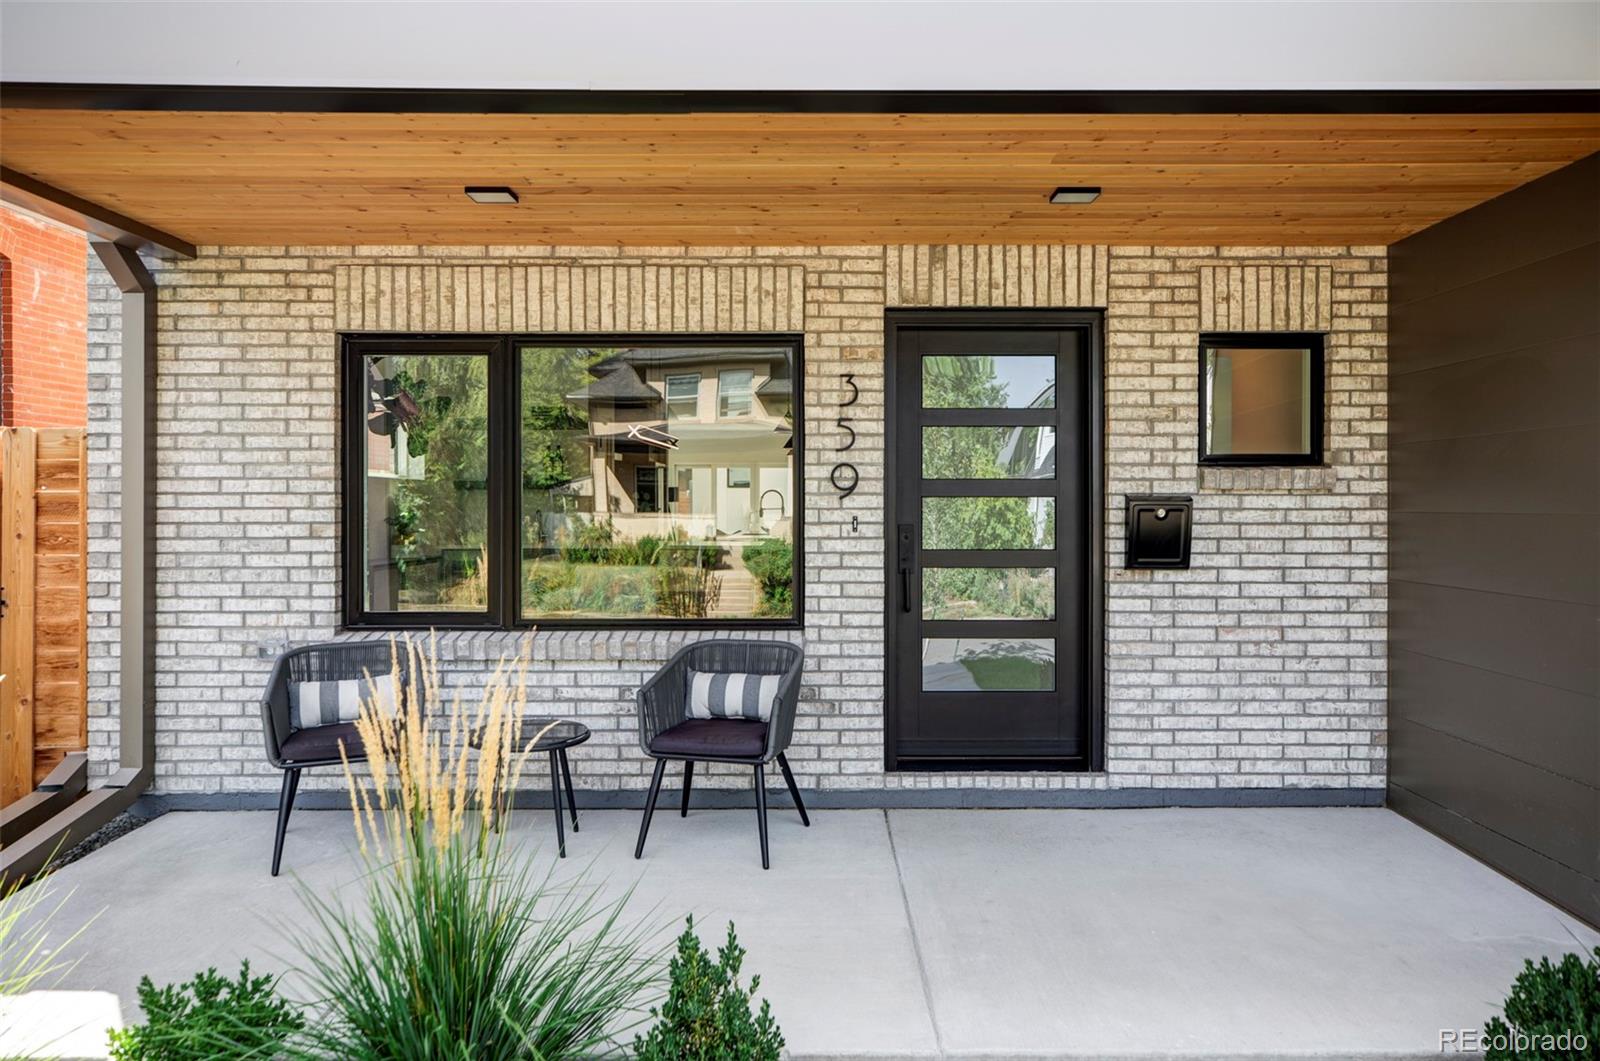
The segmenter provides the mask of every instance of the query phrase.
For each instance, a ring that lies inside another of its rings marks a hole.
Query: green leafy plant
[[[792,544],[784,540],[768,538],[744,547],[741,556],[744,565],[760,585],[762,596],[757,608],[758,613],[765,616],[785,616],[793,614],[792,592],[794,557]]]
[[[1485,1025],[1486,1057],[1492,1061],[1573,1061],[1594,1056],[1593,1050],[1600,1049],[1600,946],[1586,958],[1574,953],[1565,954],[1557,964],[1544,956],[1536,967],[1530,959],[1517,977],[1503,1007],[1504,1017],[1494,1017]]]
[[[738,980],[746,951],[738,944],[733,925],[729,923],[727,941],[713,961],[694,933],[692,916],[677,943],[677,952],[669,967],[670,986],[667,999],[660,1008],[650,1010],[657,1023],[633,1042],[636,1056],[642,1061],[777,1061],[785,1041],[765,999],[761,1001],[759,1011],[752,1016],[751,1005],[759,988],[760,976],[752,977],[749,988],[741,987]]]
[[[276,994],[276,979],[271,975],[251,976],[247,960],[234,981],[218,974],[213,966],[185,983],[156,988],[148,976],[141,978],[137,991],[146,1018],[145,1023],[110,1033],[111,1057],[116,1061],[208,1061],[212,1059],[268,1058],[276,1056],[292,1036],[304,1027],[305,1021],[293,1006]]]
[[[510,809],[510,797],[537,733],[518,734],[517,723],[527,712],[528,658],[502,662],[470,703],[459,693],[443,693],[436,652],[408,644],[410,679],[390,668],[400,694],[397,712],[365,700],[356,724],[368,755],[369,774],[346,773],[358,839],[370,868],[362,901],[354,905],[306,891],[303,898],[312,915],[299,942],[319,1014],[287,1052],[294,1057],[398,1061],[503,1061],[587,1057],[614,1051],[621,1036],[643,1021],[643,1008],[659,990],[661,950],[648,943],[655,926],[621,920],[629,895],[603,904],[587,880],[555,881],[555,859],[537,860],[506,846],[507,832],[494,826]]]

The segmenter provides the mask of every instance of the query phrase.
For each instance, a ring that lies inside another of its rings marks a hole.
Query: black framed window
[[[1230,333],[1202,335],[1199,350],[1199,463],[1217,465],[1317,465],[1323,463],[1324,383],[1324,336],[1314,333]]]
[[[800,400],[790,384],[801,373],[801,341],[795,336],[350,336],[343,336],[344,598],[347,625],[362,627],[467,627],[796,626],[800,624],[803,488]]]

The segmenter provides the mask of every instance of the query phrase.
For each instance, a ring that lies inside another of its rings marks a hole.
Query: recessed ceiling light
[[[1050,202],[1054,204],[1082,204],[1094,202],[1099,196],[1101,191],[1100,187],[1062,187],[1055,190],[1050,197]]]
[[[464,189],[465,193],[473,202],[481,204],[515,204],[520,200],[514,190],[508,187],[470,186]]]

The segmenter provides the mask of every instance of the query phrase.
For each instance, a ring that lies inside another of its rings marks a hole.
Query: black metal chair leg
[[[787,786],[804,826],[809,827],[809,818],[789,765],[784,754],[779,752],[777,759]]]
[[[560,770],[557,751],[553,750],[549,752],[550,771],[555,823],[558,841],[558,856],[562,858],[566,856],[564,839],[563,812],[561,797]]]
[[[297,790],[300,770],[293,768],[284,770],[271,868],[271,875],[275,877],[279,875],[282,851],[288,822]]]
[[[579,822],[571,778],[568,757],[564,748],[558,750],[561,771],[572,827],[574,833],[579,832]]]
[[[755,781],[756,799],[761,851],[763,870],[770,869],[768,845],[767,812],[764,766],[756,763],[755,770]]]
[[[642,819],[635,852],[636,860],[641,858],[654,809],[657,801],[666,763],[665,759],[657,759]]]
[[[680,817],[686,817],[689,808],[694,766],[694,760],[686,760],[683,787],[681,799]]]

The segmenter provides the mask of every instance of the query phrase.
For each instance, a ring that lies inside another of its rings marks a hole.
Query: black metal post
[[[681,798],[680,817],[686,817],[690,802],[694,764],[694,760],[686,760],[685,765],[684,783]]]

